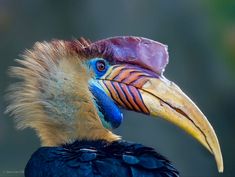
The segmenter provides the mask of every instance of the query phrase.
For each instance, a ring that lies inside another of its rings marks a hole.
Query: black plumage
[[[138,177],[175,177],[179,176],[178,171],[172,166],[171,162],[161,155],[159,154],[152,148],[137,144],[124,141],[115,141],[111,143],[104,141],[76,141],[76,142],[58,147],[41,147],[33,154],[26,167],[25,172],[25,177],[97,177],[123,177],[127,176]]]

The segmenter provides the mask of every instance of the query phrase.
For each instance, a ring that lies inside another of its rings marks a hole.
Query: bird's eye
[[[106,65],[104,61],[102,60],[100,60],[96,62],[96,67],[98,71],[104,71],[106,69]]]

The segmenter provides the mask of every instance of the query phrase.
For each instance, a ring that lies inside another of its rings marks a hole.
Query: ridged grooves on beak
[[[205,116],[193,102],[182,92],[178,86],[164,78],[148,71],[144,69],[129,65],[116,65],[109,70],[105,76],[101,78],[100,83],[111,97],[118,104],[124,108],[156,116],[162,117],[180,127],[190,134],[209,150],[215,157],[219,172],[223,172],[223,160],[218,140],[212,127]]]
[[[135,87],[130,85],[131,86],[117,82],[112,82],[104,80],[102,80],[101,83],[102,87],[103,86],[110,96],[111,98],[117,102],[117,104],[124,108],[147,114],[149,114],[150,113],[148,109],[145,105],[143,101],[142,97],[139,90]]]

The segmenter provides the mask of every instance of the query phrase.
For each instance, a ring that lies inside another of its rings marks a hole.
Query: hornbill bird
[[[135,177],[146,176],[179,176],[178,172],[168,160],[150,147],[121,140],[120,136],[113,134],[111,130],[117,128],[122,123],[123,115],[120,108],[134,111],[149,115],[162,117],[183,129],[196,139],[214,155],[219,172],[223,172],[223,161],[219,143],[216,134],[205,116],[199,109],[181,90],[178,86],[164,77],[163,73],[168,61],[168,55],[167,46],[155,41],[141,37],[127,36],[119,36],[98,41],[93,43],[89,40],[82,38],[70,41],[56,40],[49,42],[37,42],[32,49],[25,52],[21,59],[17,59],[19,66],[10,68],[10,75],[19,78],[18,82],[10,86],[8,96],[10,103],[7,109],[15,118],[18,128],[30,127],[36,130],[42,145],[31,157],[25,168],[25,177],[88,177],[131,176]]]

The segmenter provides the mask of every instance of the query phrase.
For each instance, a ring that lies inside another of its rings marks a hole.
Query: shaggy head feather
[[[56,40],[49,43],[45,42],[41,43],[37,42],[32,50],[27,50],[23,56],[23,59],[16,61],[22,66],[10,68],[10,75],[19,78],[20,81],[10,86],[8,96],[10,103],[6,112],[10,112],[14,116],[17,123],[17,127],[21,129],[28,127],[34,128],[41,139],[43,145],[54,146],[66,143],[70,143],[78,139],[87,139],[91,140],[100,139],[111,141],[119,139],[119,137],[113,134],[108,130],[103,127],[99,118],[96,108],[93,103],[93,99],[88,87],[88,81],[93,75],[91,71],[85,67],[84,63],[85,59],[89,59],[88,55],[89,51],[82,50],[91,43],[83,38],[79,40],[69,42]],[[94,54],[90,53],[90,57]]]

